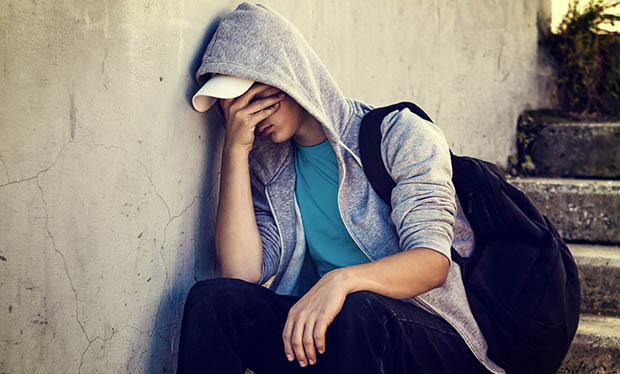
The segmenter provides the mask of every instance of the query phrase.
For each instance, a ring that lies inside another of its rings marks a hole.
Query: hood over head
[[[202,86],[213,73],[227,74],[271,85],[285,92],[321,123],[329,140],[338,145],[342,127],[347,125],[342,120],[349,118],[349,107],[344,96],[316,54],[295,26],[276,12],[262,5],[256,5],[244,2],[226,16],[219,25],[203,56],[201,65],[196,74],[196,79]]]

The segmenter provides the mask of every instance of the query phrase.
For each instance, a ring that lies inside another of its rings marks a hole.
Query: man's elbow
[[[436,271],[434,272],[435,276],[433,278],[433,288],[441,287],[446,281],[449,273],[450,264],[450,260],[445,256],[437,252],[436,261]]]
[[[230,278],[239,279],[251,283],[258,284],[261,278],[261,271],[255,272],[257,271],[227,271],[222,268],[222,277],[226,278]]]

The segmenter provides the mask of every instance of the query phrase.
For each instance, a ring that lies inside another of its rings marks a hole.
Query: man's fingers
[[[271,88],[271,86],[256,82],[243,94],[235,99],[233,104],[234,108],[233,109],[237,110],[247,106],[255,95]]]
[[[316,323],[313,330],[313,334],[314,342],[319,353],[322,354],[325,352],[326,348],[325,337],[326,331],[328,324],[324,318],[319,318]]]
[[[252,120],[255,124],[255,125],[259,123],[263,120],[271,115],[275,112],[280,108],[280,103],[278,102],[273,105],[258,112],[252,116]]]
[[[301,367],[307,366],[307,361],[302,340],[303,338],[303,333],[305,325],[304,321],[297,320],[294,326],[291,338],[291,344],[296,357]]]
[[[315,364],[317,360],[316,358],[315,343],[313,335],[316,320],[313,319],[306,321],[306,322],[303,334],[302,342],[305,350],[305,353],[308,359],[308,363],[311,365]]]
[[[279,94],[270,96],[263,99],[259,99],[255,101],[250,104],[244,109],[250,114],[254,114],[271,106],[285,99],[285,94],[280,92]]]
[[[285,354],[288,360],[289,361],[293,361],[295,357],[293,351],[291,344],[291,339],[294,321],[293,323],[291,319],[287,319],[286,323],[283,330],[282,337],[284,346]]]

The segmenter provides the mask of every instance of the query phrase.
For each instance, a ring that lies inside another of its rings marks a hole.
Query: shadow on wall
[[[204,157],[202,179],[200,188],[201,194],[199,201],[198,218],[193,226],[194,240],[193,256],[187,256],[185,262],[192,261],[188,265],[182,261],[176,262],[176,269],[170,269],[171,280],[168,289],[163,291],[157,311],[157,316],[148,351],[149,357],[145,359],[144,372],[148,374],[172,373],[176,372],[178,347],[184,303],[190,288],[197,281],[214,277],[218,274],[214,243],[215,221],[218,200],[219,184],[219,175],[223,134],[222,117],[215,111],[209,111],[202,115],[207,131]],[[193,78],[200,65],[204,51],[223,17],[223,15],[215,17],[207,27],[202,43],[198,48],[189,66],[189,75]],[[192,78],[193,83],[188,86],[185,93],[187,104],[191,107],[192,97],[199,87]],[[188,276],[187,271],[192,271],[193,276]]]

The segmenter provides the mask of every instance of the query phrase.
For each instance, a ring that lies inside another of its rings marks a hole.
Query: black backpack
[[[509,373],[530,373],[553,374],[559,368],[575,335],[579,319],[580,289],[576,264],[567,247],[549,221],[522,192],[507,182],[501,170],[494,164],[474,158],[456,156],[451,153],[453,176],[452,180],[465,214],[474,232],[476,249],[471,257],[461,257],[452,247],[452,258],[461,268],[463,280],[470,307],[488,345],[488,357]],[[381,133],[380,128],[383,118],[392,111],[407,108],[422,118],[432,122],[426,113],[413,103],[403,102],[391,106],[374,109],[364,116],[360,130],[359,146],[364,170],[375,191],[390,205],[391,190],[396,185],[385,168],[380,151]]]

